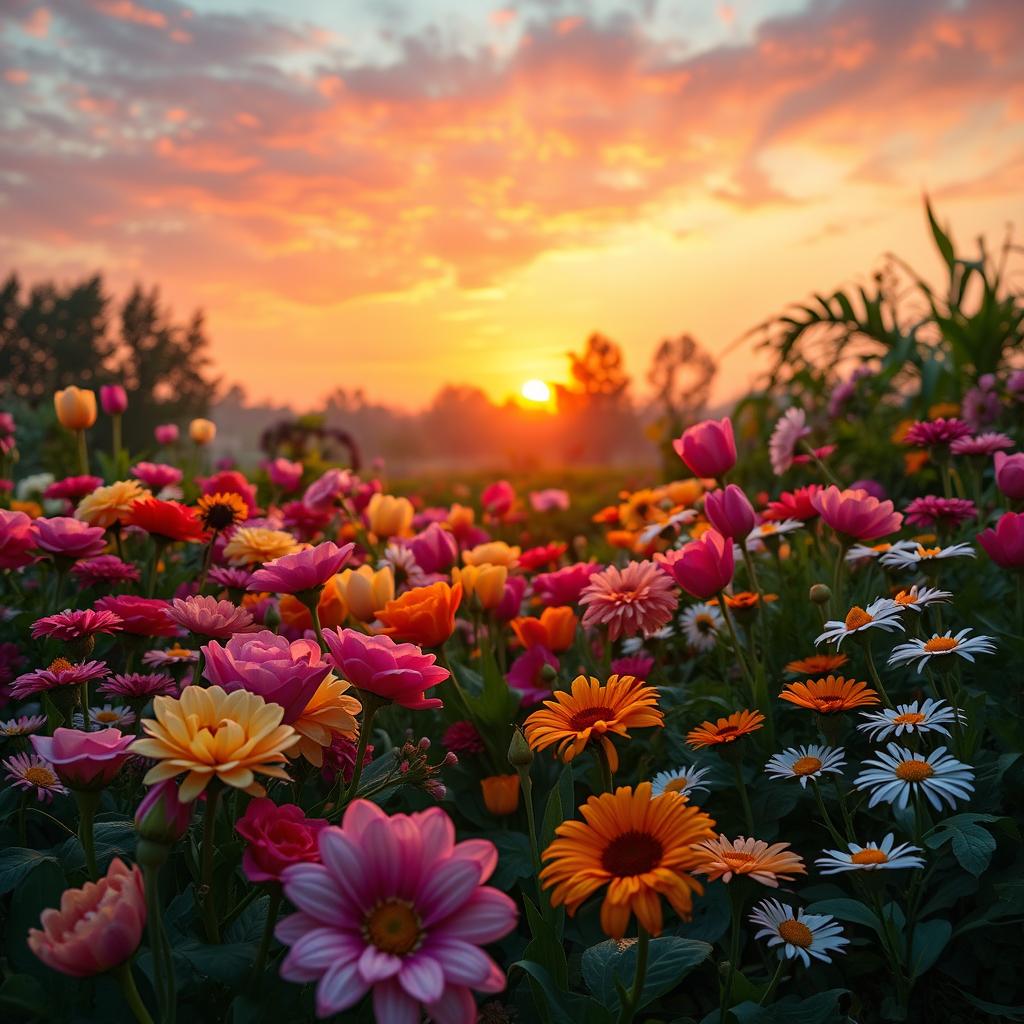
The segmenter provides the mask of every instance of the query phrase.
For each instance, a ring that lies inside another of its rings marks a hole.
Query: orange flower
[[[731,610],[744,611],[755,608],[761,599],[757,592],[745,591],[739,591],[732,594],[725,593],[726,606]],[[766,593],[764,597],[764,603],[770,603],[778,600],[778,594]],[[709,603],[718,605],[717,599],[711,599]]]
[[[876,692],[865,683],[846,679],[842,676],[829,675],[825,678],[788,683],[780,694],[780,698],[802,707],[822,713],[835,713],[844,712],[859,707],[879,704],[880,700]]]
[[[635,788],[622,787],[611,793],[590,797],[581,809],[584,821],[566,821],[556,828],[556,838],[542,854],[546,864],[539,875],[544,888],[551,888],[552,906],[564,905],[571,916],[598,889],[607,886],[601,910],[601,925],[607,936],[621,940],[634,913],[651,935],[660,935],[663,925],[661,896],[665,897],[682,919],[689,920],[692,914],[692,893],[702,894],[703,888],[690,872],[701,862],[694,845],[713,836],[714,820],[677,793],[666,793],[652,799],[652,785],[646,781]]]
[[[287,755],[292,759],[300,757],[317,767],[322,767],[324,749],[330,747],[336,735],[355,739],[358,729],[355,717],[361,710],[361,704],[352,694],[349,682],[329,674],[320,685],[307,704],[299,718],[290,724],[299,736],[299,743]]]
[[[511,626],[516,636],[524,647],[542,646],[553,652],[561,652],[569,649],[574,642],[577,625],[576,615],[570,606],[553,606],[544,609],[539,617],[520,617],[512,620]]]
[[[706,721],[688,733],[686,738],[689,745],[696,749],[730,743],[763,727],[764,717],[759,711],[741,710],[726,717],[720,718],[714,723]]]
[[[323,588],[318,603],[318,613],[322,628],[329,628],[343,625],[348,615],[348,610],[340,589],[337,576],[331,578]],[[309,610],[299,599],[292,595],[281,595],[278,609],[282,624],[299,631],[303,631],[314,628]]]
[[[197,516],[206,530],[219,532],[245,521],[249,516],[249,508],[243,497],[238,493],[229,492],[203,495],[197,500]]]
[[[425,587],[420,587],[409,590],[396,599],[388,602],[378,613],[378,618],[385,626],[384,631],[398,640],[412,642],[424,647],[439,647],[453,634],[456,611],[462,598],[462,587],[457,582],[453,587],[441,581]]]
[[[718,839],[710,838],[701,842],[695,851],[701,860],[695,872],[707,875],[711,882],[721,877],[727,884],[734,875],[748,875],[754,880],[769,887],[778,887],[779,879],[788,880],[799,874],[807,874],[801,857],[790,850],[787,843],[769,844],[763,841],[741,837],[731,841],[721,834]]]
[[[592,516],[592,521],[595,523],[610,525],[619,523],[619,509],[617,505],[610,505],[600,510]]]
[[[519,805],[520,785],[519,777],[516,773],[509,775],[499,775],[481,779],[480,784],[485,805],[489,813],[495,816],[503,816],[515,813]]]
[[[607,542],[613,547],[631,551],[636,543],[637,535],[629,530],[612,530],[607,533],[606,538]]]
[[[657,708],[657,691],[629,676],[612,675],[604,686],[595,678],[580,675],[573,682],[571,692],[556,691],[553,700],[544,701],[544,707],[530,715],[525,724],[525,736],[532,749],[539,751],[558,743],[557,756],[567,763],[580,754],[592,738],[599,740],[612,771],[618,768],[618,756],[608,732],[629,738],[628,728],[663,726],[665,718]]]
[[[800,675],[810,676],[826,674],[845,665],[849,659],[847,655],[840,653],[835,654],[815,654],[805,658],[792,661],[785,666],[785,671]]]

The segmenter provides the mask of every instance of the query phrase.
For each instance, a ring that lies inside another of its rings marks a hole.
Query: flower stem
[[[87,732],[91,731],[89,689],[89,684],[88,680],[83,680],[79,687],[80,699],[83,715],[83,731]]]
[[[125,999],[139,1024],[153,1024],[153,1020],[143,1002],[134,981],[131,969],[131,958],[113,970]]]
[[[747,683],[752,701],[755,696],[756,686],[750,670],[734,624],[732,616],[726,601],[724,592],[720,590],[718,597],[720,608],[728,629],[740,668]]]
[[[619,1020],[619,1024],[630,1024],[633,1020],[644,989],[648,964],[650,936],[647,930],[642,924],[638,924],[637,956],[633,983],[626,1000],[621,1009]]]
[[[729,886],[730,908],[730,936],[728,965],[726,979],[723,991],[720,1012],[720,1024],[725,1024],[728,1010],[731,1005],[732,989],[738,961],[740,956],[740,935],[743,899],[740,887],[735,877]]]
[[[173,958],[163,925],[158,889],[159,863],[143,863],[143,872],[147,913],[147,927],[150,947],[154,968],[154,984],[159,1004],[161,1024],[173,1024],[176,1011],[176,988],[174,974]]]
[[[599,742],[596,747],[597,758],[599,766],[601,779],[602,791],[606,793],[612,793],[614,790],[613,775],[610,762],[603,744]]]
[[[379,699],[374,695],[361,690],[360,695],[363,705],[363,720],[360,726],[351,782],[347,788],[341,801],[343,805],[347,805],[357,793],[362,771],[366,749],[371,731],[373,719],[380,705]]]
[[[201,859],[201,879],[203,892],[202,903],[203,918],[207,941],[212,944],[218,944],[220,940],[219,927],[215,902],[213,882],[216,814],[218,807],[220,792],[219,784],[214,780],[206,789],[207,796],[204,817]]]
[[[89,475],[89,463],[86,434],[84,430],[76,430],[79,467],[82,475]]]
[[[740,796],[744,814],[748,837],[753,837],[754,833],[754,827],[753,816],[746,784],[742,769],[741,761],[738,759],[732,762],[737,786]]]
[[[270,897],[267,916],[253,970],[254,985],[258,987],[265,968],[271,940],[283,897],[282,889],[280,883],[273,883],[270,889]]]
[[[73,790],[79,813],[78,836],[83,849],[86,868],[90,879],[94,881],[98,879],[98,869],[95,855],[94,832],[94,817],[100,801],[100,792],[95,790]]]
[[[875,664],[871,647],[870,641],[866,637],[863,641],[863,645],[870,674],[878,692],[882,698],[886,706],[890,708],[894,708],[894,705],[886,692],[881,680]]]

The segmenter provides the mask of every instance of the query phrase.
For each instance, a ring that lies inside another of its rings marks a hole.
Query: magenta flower
[[[1004,433],[998,432],[987,432],[970,437],[955,439],[950,446],[950,451],[955,455],[979,456],[988,457],[999,451],[1011,449],[1015,446],[1012,439]]]
[[[530,504],[534,511],[543,512],[568,510],[570,503],[570,496],[567,490],[556,488],[549,488],[530,492],[529,496]]]
[[[1009,455],[999,450],[994,456],[994,463],[996,483],[1001,493],[1013,501],[1024,501],[1024,452],[1020,452]]]
[[[532,592],[546,606],[565,606],[577,603],[583,590],[589,585],[592,576],[601,571],[601,566],[596,563],[576,563],[549,573],[538,574],[532,581]]]
[[[130,634],[157,637],[179,636],[180,632],[178,625],[172,621],[168,613],[169,607],[168,602],[161,599],[141,597],[133,594],[105,596],[96,601],[95,607],[113,612],[121,617],[123,631]]]
[[[48,637],[68,643],[99,634],[111,634],[121,630],[121,618],[113,612],[87,609],[81,610],[69,610],[35,620],[31,628],[32,638]]]
[[[235,829],[247,842],[242,864],[245,875],[252,882],[279,882],[285,869],[295,864],[320,861],[318,842],[319,832],[329,824],[325,819],[307,818],[302,808],[294,804],[276,804],[266,797],[253,800],[249,803],[244,814],[235,823]]]
[[[652,657],[641,653],[614,659],[611,663],[611,673],[621,676],[628,675],[642,681],[646,680],[654,666],[656,660]]]
[[[131,473],[153,492],[157,493],[167,487],[176,485],[181,482],[183,475],[181,470],[168,464],[147,462],[143,461],[132,467]]]
[[[323,749],[323,764],[321,770],[322,778],[329,784],[333,784],[339,773],[346,784],[350,783],[353,776],[358,750],[354,738],[341,734],[335,734],[330,746]],[[373,760],[374,744],[367,743],[363,759],[363,768]]]
[[[354,544],[349,543],[340,547],[332,542],[325,542],[316,546],[274,559],[252,574],[248,587],[249,591],[295,594],[321,587],[342,569],[354,549]]]
[[[38,542],[38,533],[36,524],[25,512],[0,509],[0,569],[17,569],[31,564],[35,557],[32,553]]]
[[[136,809],[134,820],[136,831],[141,838],[169,846],[174,844],[187,832],[193,812],[193,802],[180,800],[180,782],[173,777],[152,785]]]
[[[613,641],[622,636],[650,635],[667,624],[675,611],[678,601],[672,582],[652,561],[632,561],[622,568],[611,566],[593,575],[580,597],[579,604],[587,608],[582,621],[583,626],[607,625],[609,639]]]
[[[904,443],[909,446],[920,447],[931,447],[948,446],[958,439],[970,437],[973,432],[970,426],[962,420],[955,418],[938,418],[930,421],[917,421],[910,427],[905,436]]]
[[[522,610],[522,603],[526,588],[526,579],[521,576],[509,576],[506,580],[502,598],[498,604],[491,612],[498,623],[506,623],[519,616]]]
[[[1024,570],[1024,514],[1008,512],[1000,517],[994,529],[989,529],[977,535],[977,540],[993,562],[1005,569]]]
[[[62,782],[71,789],[92,790],[103,788],[111,782],[129,756],[127,748],[134,740],[133,735],[123,735],[116,727],[90,732],[58,727],[52,737],[33,735],[30,740],[37,754],[52,764]]]
[[[529,648],[512,663],[508,671],[507,680],[509,687],[519,692],[521,696],[521,706],[526,707],[534,705],[551,696],[552,690],[552,683],[557,677],[559,661],[556,655],[542,645],[538,644]]]
[[[755,515],[753,507],[741,488],[734,484],[730,484],[725,488],[707,493],[704,500],[704,512],[714,528],[723,536],[732,538],[741,543],[753,529],[755,524]]]
[[[101,584],[115,585],[130,582],[137,582],[140,578],[140,572],[135,565],[123,561],[115,555],[101,555],[77,562],[70,571],[84,588]]]
[[[299,718],[320,684],[330,672],[331,666],[324,658],[318,644],[310,640],[300,639],[291,642],[267,629],[256,633],[239,634],[231,638],[225,646],[213,641],[201,648],[206,660],[203,674],[212,683],[220,686],[229,693],[242,688],[284,708],[283,723],[288,724]]]
[[[488,516],[500,519],[505,517],[512,509],[516,499],[516,493],[512,485],[506,480],[499,480],[487,486],[483,491],[481,497],[481,504],[484,511]]]
[[[51,500],[64,499],[72,502],[92,492],[103,484],[102,478],[88,475],[66,477],[47,486],[43,493],[44,499]]]
[[[89,558],[102,554],[106,545],[104,530],[100,527],[92,527],[81,521],[70,517],[39,518],[35,522],[37,533],[37,548],[56,556],[75,560]]]
[[[905,508],[905,517],[908,524],[922,526],[932,526],[941,525],[955,528],[975,517],[977,513],[975,505],[971,500],[955,498],[947,498],[931,495],[913,499]]]
[[[316,481],[309,486],[304,493],[302,500],[310,508],[318,510],[328,510],[334,507],[337,500],[346,490],[349,486],[352,475],[337,468],[330,468]]]
[[[217,639],[226,639],[236,634],[253,632],[259,629],[249,611],[239,607],[229,601],[221,600],[208,596],[191,596],[184,599],[174,599],[167,610],[170,618],[184,629],[195,635]]]
[[[79,664],[73,664],[59,657],[47,669],[37,669],[19,676],[12,682],[11,695],[14,699],[21,700],[39,692],[48,691],[61,687],[74,686],[97,679],[104,678],[109,674],[109,666],[99,661],[89,661]]]
[[[456,842],[452,821],[438,807],[410,815],[389,816],[369,801],[357,800],[346,809],[341,828],[329,826],[318,834],[322,864],[297,864],[284,871],[284,893],[299,911],[281,921],[274,934],[291,949],[279,969],[283,978],[304,984],[316,980],[316,1014],[325,1018],[355,1006],[372,988],[374,1016],[381,1022],[417,1022],[425,1011],[433,1020],[450,1024],[470,1024],[478,1018],[472,990],[493,994],[505,988],[505,972],[480,948],[510,933],[518,915],[512,898],[485,883],[497,864],[496,849],[487,839]]]
[[[736,460],[736,450],[732,422],[727,416],[719,421],[706,420],[688,428],[673,444],[673,449],[696,477],[721,477],[734,467]]]
[[[279,457],[267,463],[265,468],[272,485],[278,488],[285,493],[289,493],[297,489],[301,480],[304,468],[302,463]]]
[[[892,500],[881,501],[863,489],[849,489],[841,491],[838,487],[831,485],[813,496],[811,500],[826,524],[837,533],[857,541],[868,541],[892,534],[900,528],[903,518],[901,513],[895,512]]]
[[[706,600],[724,590],[732,580],[735,567],[732,540],[724,537],[714,529],[709,529],[697,539],[690,542],[680,549],[654,555],[660,568],[685,591],[700,600]]]
[[[412,553],[418,566],[427,574],[446,572],[454,563],[458,556],[458,546],[456,538],[436,522],[430,524],[427,528],[406,542],[405,545]]]
[[[109,416],[121,415],[127,410],[128,404],[127,393],[122,385],[114,384],[110,385],[101,385],[100,390],[100,398],[101,406],[105,414]]]
[[[220,566],[209,569],[209,580],[219,586],[228,589],[247,590],[252,578],[252,572],[245,568]]]
[[[351,629],[332,629],[324,632],[333,662],[339,673],[355,687],[413,710],[439,708],[443,706],[441,699],[425,697],[425,692],[450,676],[448,670],[435,665],[436,658],[410,643],[397,643],[386,635],[368,636]]]
[[[126,700],[146,700],[158,695],[169,696],[177,696],[179,691],[175,681],[168,673],[143,673],[134,672],[113,675],[98,686],[98,692],[108,697],[120,697]]]
[[[154,427],[154,437],[158,445],[165,446],[173,444],[179,439],[179,427],[175,424],[164,424]]]
[[[486,748],[480,733],[472,722],[465,720],[460,720],[452,723],[443,734],[441,742],[445,750],[460,755],[483,753]]]

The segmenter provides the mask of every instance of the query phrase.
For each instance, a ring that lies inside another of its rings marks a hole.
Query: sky
[[[716,386],[719,399],[741,392],[760,366],[743,333],[808,294],[865,279],[892,250],[929,275],[935,271],[921,204],[926,191],[962,245],[985,233],[995,242],[1024,211],[1024,8],[1020,0],[522,0],[195,0],[0,0],[0,272],[67,280],[100,270],[118,293],[137,281],[158,285],[179,316],[205,309],[217,371],[258,399],[308,409],[337,385],[392,404],[422,408],[443,382],[475,383],[499,400],[531,378],[564,381],[567,353],[597,329],[618,341],[639,379],[658,340],[687,331],[713,352],[727,351]]]

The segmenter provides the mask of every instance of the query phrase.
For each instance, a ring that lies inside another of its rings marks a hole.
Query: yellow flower
[[[517,546],[511,546],[501,541],[494,541],[478,545],[472,549],[463,553],[463,561],[468,566],[480,566],[486,564],[511,568],[515,566],[521,553],[521,548]]]
[[[197,517],[206,529],[212,531],[221,531],[245,521],[249,513],[248,505],[241,495],[232,492],[203,495],[199,498],[197,504]]]
[[[702,496],[704,492],[703,486],[699,480],[692,478],[678,480],[667,483],[662,488],[674,506],[693,507]]]
[[[366,509],[367,520],[371,531],[378,537],[390,537],[408,535],[414,515],[413,506],[407,498],[377,493],[372,496]]]
[[[95,392],[69,385],[66,389],[56,391],[54,395],[55,411],[59,422],[66,429],[75,431],[87,429],[93,426],[97,418],[97,408]]]
[[[284,752],[299,742],[300,736],[291,725],[281,725],[284,708],[246,690],[237,690],[229,694],[220,687],[188,686],[178,698],[158,696],[153,701],[156,720],[146,719],[141,723],[148,737],[133,742],[130,752],[159,761],[144,777],[144,784],[151,785],[187,772],[179,791],[179,799],[184,803],[196,799],[213,779],[254,796],[265,796],[265,788],[255,780],[255,772],[286,780],[290,778],[281,766],[287,761]]]
[[[379,610],[395,597],[395,583],[392,569],[388,566],[375,570],[369,565],[362,565],[355,569],[347,569],[335,577],[338,590],[353,617],[361,622],[368,623],[375,619]]]
[[[477,565],[469,565],[463,568],[455,567],[452,571],[453,583],[462,583],[464,594],[470,598],[475,595],[481,607],[487,610],[493,610],[502,602],[509,569],[504,565],[482,563]]]
[[[81,500],[75,511],[75,517],[93,526],[108,528],[115,523],[125,524],[135,502],[153,495],[136,480],[122,480],[109,485],[99,487]]]
[[[331,745],[335,736],[345,736],[354,739],[358,730],[354,716],[360,712],[361,704],[348,692],[351,684],[330,674],[320,685],[298,719],[291,724],[300,737],[298,743],[289,756],[293,758],[302,757],[316,767],[323,766],[323,750]]]
[[[196,418],[191,421],[189,428],[190,438],[198,445],[206,445],[210,443],[215,439],[217,430],[215,423],[206,418]]]
[[[232,565],[247,565],[266,562],[285,555],[295,553],[302,547],[290,533],[259,527],[240,527],[234,531],[224,549],[224,556]]]

